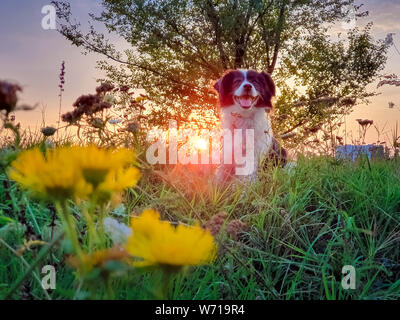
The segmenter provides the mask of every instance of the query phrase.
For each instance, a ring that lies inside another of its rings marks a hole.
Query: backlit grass
[[[245,190],[238,184],[226,189],[211,184],[206,187],[197,182],[198,189],[186,187],[191,181],[180,172],[174,180],[152,170],[143,168],[141,180],[136,188],[127,190],[123,200],[126,210],[116,209],[110,216],[128,224],[130,211],[139,212],[146,208],[156,208],[161,214],[161,219],[191,223],[196,219],[204,223],[219,212],[226,212],[228,222],[238,218],[248,226],[235,239],[222,231],[216,236],[220,246],[217,259],[213,265],[195,267],[171,280],[168,297],[177,299],[400,299],[400,163],[396,161],[369,161],[362,159],[355,164],[335,161],[329,157],[313,158],[300,158],[297,167],[289,169],[264,169],[256,183]],[[28,238],[40,239],[47,242],[60,231],[60,223],[54,217],[54,209],[43,202],[33,201],[2,173],[0,177],[0,251],[0,297],[4,296],[10,288],[28,269],[40,253],[41,246],[33,246],[20,257],[11,249],[18,250]],[[74,270],[66,264],[63,245],[56,245],[34,270],[12,296],[17,299],[46,299],[45,294],[34,274],[41,278],[40,269],[45,264],[55,265],[57,272],[57,288],[48,294],[53,299],[106,298],[106,290],[97,290],[95,296],[90,295],[90,287],[103,286],[95,282],[75,280]],[[130,272],[111,279],[116,299],[152,299],[151,288],[163,275],[157,271],[144,273]],[[341,288],[342,268],[345,264],[354,266],[357,273],[356,290],[345,290]],[[86,225],[76,209],[73,216],[77,221],[81,234],[86,230]],[[19,223],[10,223],[9,218]]]

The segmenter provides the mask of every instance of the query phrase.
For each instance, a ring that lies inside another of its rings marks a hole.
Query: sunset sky
[[[96,79],[102,76],[101,72],[96,69],[96,63],[101,57],[93,54],[84,56],[79,48],[74,47],[54,30],[42,30],[41,21],[43,17],[41,10],[43,6],[49,4],[50,0],[0,0],[0,79],[19,82],[25,90],[20,96],[21,102],[31,104],[39,103],[40,108],[28,113],[17,113],[17,119],[25,126],[41,126],[42,118],[41,110],[45,109],[45,120],[47,125],[55,125],[58,112],[58,88],[61,63],[64,59],[66,65],[65,88],[62,106],[64,112],[71,109],[72,104],[79,95],[93,92],[96,85]],[[351,116],[347,117],[347,128],[357,129],[355,118],[372,119],[382,128],[386,124],[386,133],[395,126],[396,120],[400,120],[400,87],[385,86],[377,91],[382,94],[371,99],[371,104],[357,106]],[[374,21],[373,34],[378,39],[384,39],[387,33],[395,33],[394,42],[400,51],[400,0],[364,0],[357,3],[364,3],[364,9],[369,11],[369,17],[358,22],[360,26],[370,21]],[[89,12],[100,12],[99,1],[93,0],[71,0],[73,15],[81,22],[87,22]],[[400,53],[392,46],[388,54],[388,61],[385,72],[400,74]],[[398,108],[389,109],[388,102],[394,102]],[[377,137],[372,129],[370,139]]]

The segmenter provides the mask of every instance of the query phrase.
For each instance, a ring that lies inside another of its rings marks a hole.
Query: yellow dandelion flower
[[[19,183],[22,187],[31,191],[37,196],[42,197],[50,198],[54,200],[63,200],[68,198],[72,199],[76,197],[84,197],[91,191],[91,187],[83,180],[80,172],[75,167],[73,162],[69,161],[67,148],[61,148],[48,151],[45,157],[38,148],[22,152],[16,160],[11,165],[10,172],[10,178]]]
[[[134,167],[125,169],[121,169],[113,171],[109,174],[104,182],[99,185],[99,190],[103,191],[114,192],[121,192],[126,188],[135,186],[140,178],[141,175],[139,170]]]
[[[159,213],[152,210],[146,210],[138,217],[132,219],[131,226],[133,233],[128,239],[126,247],[127,251],[134,257],[142,258],[144,260],[134,262],[135,266],[139,267],[156,265],[170,267],[177,267],[199,265],[206,264],[214,261],[216,254],[216,245],[210,232],[203,229],[198,225],[190,226],[179,225],[176,227],[172,226],[168,221],[161,221]]]
[[[32,150],[22,152],[18,158],[12,163],[10,171],[10,177],[14,180],[21,184],[21,186],[34,192],[34,194],[56,200],[77,198],[82,199],[86,198],[90,194],[96,194],[100,200],[108,201],[114,193],[122,192],[125,188],[135,186],[140,177],[140,171],[134,167],[129,167],[135,160],[135,156],[134,152],[124,148],[116,150],[111,150],[101,149],[92,145],[85,147],[63,147],[47,151],[46,156],[37,148]]]
[[[83,147],[72,147],[70,151],[73,158],[77,165],[81,168],[84,179],[95,188],[108,179],[110,179],[109,176],[113,176],[115,171],[121,170],[134,162],[135,158],[134,152],[124,148],[113,150],[101,149],[93,145]]]

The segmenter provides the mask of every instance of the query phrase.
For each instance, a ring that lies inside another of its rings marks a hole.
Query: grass
[[[110,215],[128,224],[129,212],[151,207],[157,209],[164,219],[191,223],[195,220],[208,221],[213,215],[222,211],[227,213],[228,221],[239,219],[247,224],[247,229],[235,241],[223,231],[218,235],[219,251],[217,261],[212,265],[194,268],[174,279],[169,288],[169,298],[177,299],[400,299],[400,161],[369,161],[362,159],[354,164],[336,161],[329,157],[299,158],[297,167],[290,169],[264,169],[257,182],[244,191],[240,186],[225,188],[217,187],[208,181],[207,177],[183,169],[166,173],[143,167],[143,177],[138,186],[126,192],[123,202],[127,209],[125,213],[116,211]],[[43,252],[41,246],[35,246],[18,256],[15,251],[29,239],[41,239],[49,243],[60,231],[59,222],[54,217],[54,208],[44,203],[32,200],[2,173],[0,177],[0,289],[0,299],[25,275],[25,279],[10,298],[17,299],[48,299],[40,284],[42,265],[53,264],[57,271],[57,288],[47,294],[53,299],[71,299],[106,298],[105,289],[95,281],[82,283],[75,278],[74,271],[66,264],[65,243],[59,242],[35,267],[35,261]],[[112,280],[115,299],[152,299],[151,288],[161,275],[156,273],[129,272]],[[344,290],[341,285],[343,265],[355,266],[357,280],[355,289]],[[96,296],[90,295],[90,287],[95,287]],[[86,225],[79,223],[83,235]],[[75,218],[79,221],[80,213],[75,211]]]

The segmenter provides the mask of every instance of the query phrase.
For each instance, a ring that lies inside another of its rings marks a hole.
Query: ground
[[[189,180],[179,171],[174,172],[176,179],[150,168],[142,168],[142,179],[136,187],[127,191],[122,200],[125,208],[119,207],[109,215],[128,225],[129,213],[152,207],[159,211],[163,219],[191,224],[197,219],[210,228],[218,213],[226,213],[225,225],[216,236],[219,248],[217,259],[213,264],[190,268],[169,280],[168,298],[175,299],[400,299],[400,160],[369,161],[363,158],[355,163],[324,157],[307,158],[299,157],[297,166],[291,169],[267,168],[260,174],[258,181],[245,190],[237,185],[225,189],[207,184],[207,179]],[[16,251],[29,239],[49,241],[57,235],[60,223],[54,217],[53,208],[44,202],[33,200],[3,173],[0,177],[0,297],[4,297],[18,280],[25,276],[21,286],[12,293],[12,299],[46,299],[45,293],[35,275],[39,277],[42,265],[54,265],[56,269],[56,289],[47,291],[51,299],[74,299],[107,298],[106,290],[92,290],[102,286],[96,281],[76,279],[75,272],[66,262],[65,245],[57,244],[30,273],[29,269],[40,253],[41,245],[33,246],[19,256]],[[153,299],[154,284],[161,281],[158,271],[135,272],[130,270],[112,278],[113,297],[120,299]],[[356,274],[356,289],[342,288],[342,269],[344,265],[354,266]],[[225,226],[235,220],[243,221],[236,233]],[[80,212],[74,212],[83,238],[85,225],[79,222]],[[103,275],[95,274],[94,280]]]

